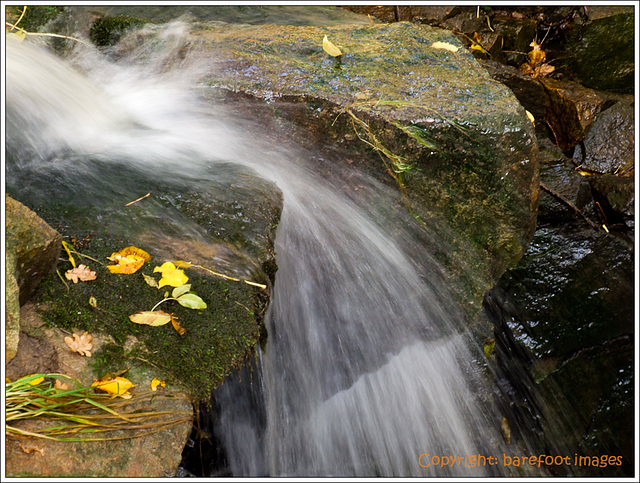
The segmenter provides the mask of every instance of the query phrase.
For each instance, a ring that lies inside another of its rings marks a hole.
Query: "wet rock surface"
[[[214,25],[196,34],[207,50],[215,52],[220,68],[209,76],[208,82],[214,86],[270,102],[279,117],[302,125],[313,135],[306,140],[306,145],[330,141],[352,150],[358,164],[387,185],[397,184],[403,202],[423,222],[434,224],[446,239],[441,246],[452,247],[437,254],[450,271],[465,306],[474,314],[484,291],[492,285],[506,267],[518,260],[532,233],[537,197],[537,166],[533,127],[510,91],[492,80],[448,31],[404,23],[387,25],[349,26],[326,28],[261,27]],[[321,49],[324,34],[345,53],[334,59]],[[458,52],[433,47],[434,42],[445,42]]]
[[[18,347],[20,320],[19,307],[32,297],[39,283],[54,270],[61,247],[61,235],[48,225],[31,210],[8,195],[5,200],[6,222],[6,256],[5,265],[7,285],[6,290],[5,328],[6,332],[6,362],[10,361],[16,354]]]

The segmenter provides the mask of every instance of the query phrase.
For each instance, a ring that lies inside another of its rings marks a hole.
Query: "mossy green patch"
[[[140,27],[149,21],[144,19],[125,15],[117,16],[103,16],[96,20],[91,26],[89,34],[91,40],[96,46],[103,47],[115,45],[128,30]]]
[[[55,19],[64,7],[58,6],[31,5],[26,7],[20,6],[6,6],[7,20],[11,23],[16,22],[22,14],[24,8],[26,8],[24,15],[17,26],[29,32],[34,32],[51,20]]]
[[[204,310],[188,309],[171,300],[161,305],[161,309],[176,316],[187,332],[180,337],[170,324],[158,327],[134,324],[129,319],[129,315],[152,308],[172,287],[154,288],[145,283],[142,273],[159,279],[153,268],[158,264],[153,260],[147,263],[136,273],[128,275],[112,274],[106,268],[89,259],[83,259],[97,274],[97,280],[75,284],[68,282],[68,290],[56,274],[48,277],[39,288],[37,297],[43,316],[48,323],[69,330],[75,329],[108,335],[115,341],[94,354],[93,362],[96,374],[116,373],[137,364],[150,365],[170,377],[170,382],[182,387],[196,400],[206,399],[212,388],[218,385],[229,372],[251,354],[260,336],[260,315],[265,309],[265,296],[258,293],[261,289],[200,273],[195,269],[186,269],[192,288],[208,305]],[[102,261],[125,243],[95,236],[83,252],[87,255]],[[58,268],[61,273],[72,267],[69,262],[61,262]],[[92,296],[98,303],[94,308],[89,301]],[[130,345],[131,338],[138,342]],[[82,259],[76,255],[77,264]]]

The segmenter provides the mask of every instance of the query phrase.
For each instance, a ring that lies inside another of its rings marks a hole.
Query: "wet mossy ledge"
[[[254,355],[256,346],[266,337],[263,321],[277,269],[273,245],[282,207],[281,193],[274,185],[239,167],[217,168],[218,177],[200,185],[194,182],[184,184],[146,179],[143,172],[132,169],[116,186],[108,173],[114,169],[122,173],[127,168],[106,163],[104,167],[95,162],[92,167],[100,174],[82,179],[83,187],[62,194],[69,186],[55,185],[50,174],[30,174],[31,186],[8,184],[10,194],[40,215],[78,253],[72,252],[76,265],[84,264],[96,273],[96,279],[77,283],[64,279],[65,272],[73,268],[67,253],[63,249],[55,272],[42,280],[32,300],[45,324],[70,332],[88,332],[108,339],[89,359],[95,378],[127,370],[126,376],[134,382],[155,377],[186,392],[194,402],[208,401],[212,390],[223,382],[224,378]],[[135,324],[128,317],[134,313],[151,310],[174,289],[170,286],[155,288],[148,284],[143,275],[159,280],[161,275],[153,268],[176,260],[184,260],[237,280],[232,280],[195,267],[183,268],[191,288],[208,306],[201,310],[186,308],[174,301],[163,302],[156,309],[172,314],[186,331],[182,336],[169,324],[157,327]],[[153,258],[132,274],[111,273],[107,267],[111,254],[129,246],[137,246]],[[153,192],[150,196],[128,207],[123,204],[136,198],[130,190]],[[245,280],[265,287],[247,284]]]
[[[494,285],[507,268],[518,263],[534,233],[538,198],[538,172],[537,145],[533,125],[510,89],[492,79],[450,31],[399,21],[393,24],[349,25],[328,27],[250,26],[205,23],[192,33],[203,49],[215,52],[218,63],[205,82],[232,97],[251,97],[271,106],[272,115],[298,124],[309,133],[301,142],[311,148],[329,144],[350,150],[350,162],[382,182],[398,188],[400,202],[407,207],[419,223],[429,224],[430,230],[442,237],[435,254],[447,269],[459,300],[472,321],[478,312],[485,292]],[[324,35],[344,54],[334,58],[322,49]]]

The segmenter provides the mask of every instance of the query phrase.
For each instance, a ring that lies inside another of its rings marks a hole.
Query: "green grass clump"
[[[174,425],[191,421],[191,413],[187,411],[161,411],[133,409],[138,407],[140,403],[149,403],[156,394],[150,391],[134,394],[132,398],[124,401],[111,395],[94,392],[94,388],[82,386],[79,382],[61,374],[35,374],[6,383],[5,412],[5,431],[7,435],[40,438],[59,441],[76,441],[117,440],[145,436]],[[27,420],[36,420],[49,423],[38,429],[26,429],[18,427],[15,423]],[[72,387],[60,390],[53,385],[56,380]],[[120,432],[133,429],[133,432]]]

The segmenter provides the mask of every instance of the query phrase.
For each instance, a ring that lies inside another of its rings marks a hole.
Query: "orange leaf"
[[[127,391],[135,385],[128,379],[121,377],[117,377],[109,378],[105,376],[101,379],[93,383],[92,386],[98,389],[123,398],[128,399],[133,396]]]
[[[174,328],[178,333],[180,336],[184,335],[187,331],[180,324],[177,317],[171,316],[171,322]]]

